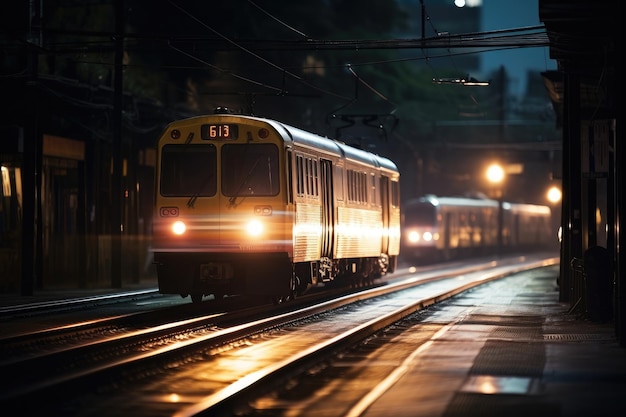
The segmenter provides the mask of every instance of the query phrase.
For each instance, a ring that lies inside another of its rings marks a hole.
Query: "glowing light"
[[[460,8],[465,7],[480,7],[482,4],[482,0],[455,0],[454,2],[455,6]]]
[[[557,203],[557,202],[561,201],[562,195],[561,191],[558,187],[554,186],[548,190],[547,195],[548,200],[553,203]]]
[[[11,186],[9,169],[5,166],[1,166],[2,185],[3,187],[3,195],[6,197],[11,197]]]
[[[177,403],[180,401],[180,397],[178,394],[174,393],[173,393],[169,395],[167,401],[169,401],[171,403]]]
[[[258,220],[251,220],[247,225],[246,229],[248,234],[251,236],[256,237],[260,236],[263,232],[263,224]]]
[[[486,175],[487,179],[492,183],[500,183],[503,181],[504,177],[504,169],[498,164],[494,163],[487,168]]]
[[[184,234],[186,230],[186,226],[184,222],[180,221],[176,221],[172,226],[172,230],[174,234],[179,235],[180,235]]]
[[[433,238],[433,236],[431,232],[425,232],[423,235],[423,239],[426,241],[431,241]]]

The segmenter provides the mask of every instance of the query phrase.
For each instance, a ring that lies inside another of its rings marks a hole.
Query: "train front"
[[[440,234],[439,226],[437,216],[437,205],[428,199],[412,200],[405,204],[402,209],[402,247],[401,251],[402,255],[406,260],[423,262],[428,259],[436,261],[438,249],[441,243],[442,236]]]
[[[198,302],[206,295],[213,294],[217,299],[229,294],[276,295],[286,292],[291,280],[292,230],[292,217],[287,195],[284,140],[271,125],[260,119],[230,115],[217,115],[192,118],[170,124],[159,140],[157,150],[157,172],[153,229],[153,249],[160,293],[190,295],[193,301]]]

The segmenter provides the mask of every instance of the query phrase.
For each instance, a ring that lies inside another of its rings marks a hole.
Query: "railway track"
[[[484,265],[406,277],[385,285],[323,301],[303,298],[296,303],[274,307],[262,307],[174,320],[169,316],[155,313],[120,317],[77,328],[54,329],[2,340],[0,371],[7,376],[0,386],[0,400],[4,406],[18,406],[27,414],[44,412],[55,415],[178,415],[231,415],[242,412],[241,406],[270,388],[279,386],[300,373],[317,366],[329,357],[356,344],[417,311],[475,286],[524,269],[545,265],[558,260],[545,259],[522,262],[518,258],[510,264]]]

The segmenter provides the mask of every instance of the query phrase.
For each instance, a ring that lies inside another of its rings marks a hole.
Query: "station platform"
[[[365,403],[356,406],[352,415],[367,416],[489,417],[496,416],[516,417],[571,416],[589,417],[626,415],[626,347],[620,346],[613,321],[598,322],[589,320],[584,310],[571,311],[570,304],[560,302],[557,282],[559,264],[519,273],[457,296],[448,308],[472,305],[471,313],[431,337],[429,346],[395,369],[404,369],[395,380],[391,380]]]

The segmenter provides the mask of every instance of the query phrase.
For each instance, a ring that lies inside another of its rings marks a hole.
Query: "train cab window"
[[[420,224],[431,225],[435,224],[441,220],[437,214],[436,208],[431,205],[427,204],[421,204],[419,205],[409,206],[405,208],[404,213],[405,218],[413,224]]]
[[[203,144],[201,145],[166,145],[162,147],[160,183],[160,193],[164,196],[212,196],[216,194],[217,177],[216,172],[217,167],[216,148],[212,145]]]
[[[278,149],[275,144],[266,143],[262,144],[227,144],[222,147],[221,162],[221,184],[222,194],[226,196],[273,196],[278,194],[280,189],[279,180],[279,158]]]

